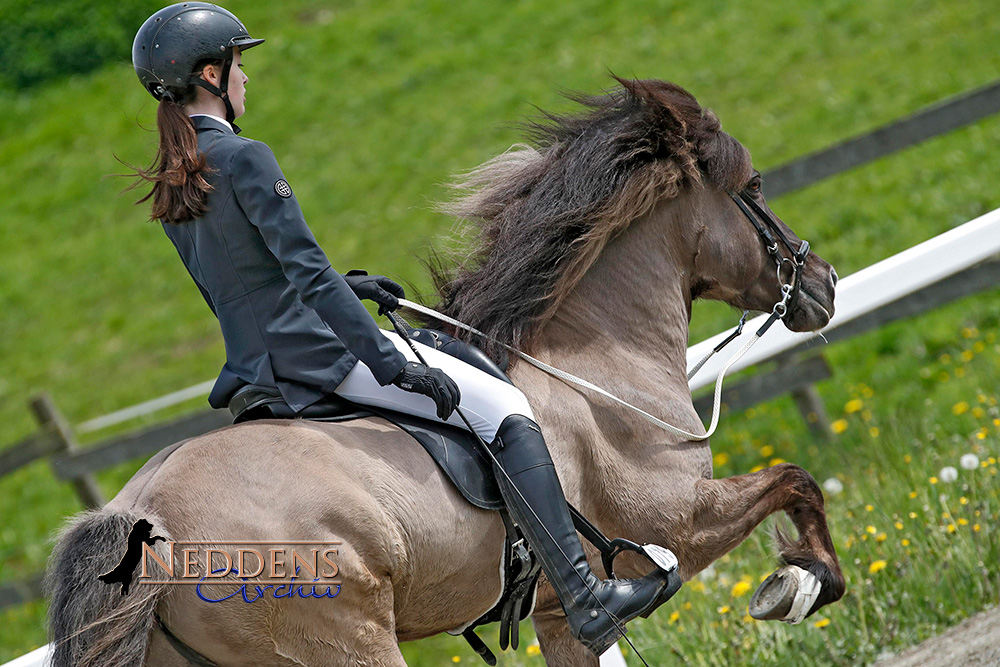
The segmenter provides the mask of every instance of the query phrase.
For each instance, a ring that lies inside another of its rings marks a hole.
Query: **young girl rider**
[[[587,562],[544,440],[524,395],[513,386],[455,358],[423,345],[420,350],[431,367],[418,362],[404,340],[377,327],[359,299],[371,299],[383,310],[394,310],[404,290],[388,278],[353,272],[343,275],[334,270],[308,227],[291,188],[267,144],[239,136],[234,121],[245,113],[247,77],[242,68],[242,53],[264,41],[252,38],[236,16],[217,6],[195,1],[168,6],[151,16],[138,31],[133,46],[133,64],[143,86],[158,102],[159,148],[152,168],[139,174],[153,184],[151,218],[159,221],[221,326],[227,358],[208,400],[217,409],[239,401],[241,388],[266,387],[278,400],[264,404],[266,417],[307,417],[322,412],[324,398],[335,394],[356,403],[383,407],[465,427],[454,411],[459,403],[476,432],[493,448],[506,475],[497,475],[504,501],[527,538],[559,598],[574,636],[598,655],[620,638],[620,625],[657,607],[665,598],[665,580],[655,572],[637,580],[598,580]]]

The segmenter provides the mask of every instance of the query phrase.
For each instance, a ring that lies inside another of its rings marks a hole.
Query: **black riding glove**
[[[437,407],[437,416],[443,421],[447,419],[459,404],[461,396],[457,384],[440,369],[432,368],[416,362],[408,362],[392,382],[396,386],[406,391],[424,395],[433,399]]]
[[[345,280],[360,300],[366,299],[371,300],[379,304],[378,314],[382,315],[397,309],[399,305],[398,298],[405,298],[404,290],[400,285],[385,276],[377,275],[368,275],[366,271],[360,270],[352,270],[343,276]]]

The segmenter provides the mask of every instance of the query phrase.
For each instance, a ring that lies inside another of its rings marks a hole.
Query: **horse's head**
[[[694,269],[691,282],[691,298],[709,298],[723,301],[740,309],[770,311],[777,306],[786,326],[792,331],[812,331],[824,327],[833,315],[835,286],[839,278],[832,266],[809,249],[808,245],[772,212],[763,195],[761,175],[752,169],[747,178],[739,180],[732,190],[708,184],[700,195]]]

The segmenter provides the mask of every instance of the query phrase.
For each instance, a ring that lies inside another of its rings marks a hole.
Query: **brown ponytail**
[[[213,171],[207,166],[205,155],[198,151],[197,135],[194,126],[181,105],[163,98],[159,104],[157,115],[159,143],[156,155],[147,169],[136,169],[137,180],[128,190],[138,186],[144,182],[153,182],[152,191],[135,203],[139,204],[153,198],[150,219],[177,224],[202,216],[207,210],[206,198],[212,187],[204,177]]]

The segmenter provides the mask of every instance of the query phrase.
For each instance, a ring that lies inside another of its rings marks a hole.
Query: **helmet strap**
[[[207,90],[214,95],[222,99],[225,105],[226,111],[226,120],[233,126],[234,132],[238,134],[240,130],[235,124],[235,112],[230,101],[228,91],[228,83],[233,61],[233,51],[231,48],[227,53],[223,66],[220,79],[221,88],[214,85],[204,79],[197,73],[192,74],[190,82]]]

